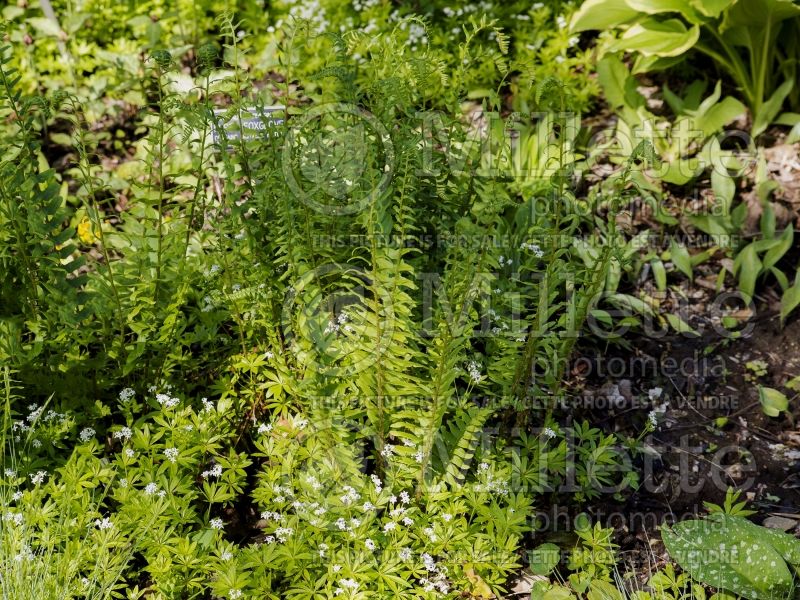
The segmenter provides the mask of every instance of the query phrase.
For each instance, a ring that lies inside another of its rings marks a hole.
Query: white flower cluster
[[[24,544],[20,552],[14,558],[15,562],[30,561],[36,557],[30,547],[26,544]]]
[[[480,382],[482,378],[482,375],[480,369],[480,365],[474,360],[467,363],[466,369],[472,383],[476,384]]]
[[[11,522],[13,525],[20,526],[24,523],[24,517],[22,513],[11,511],[7,511],[3,516],[3,521],[7,522]]]
[[[123,403],[128,403],[135,395],[135,391],[131,388],[125,388],[120,391],[118,396],[119,400]]]
[[[160,498],[166,497],[166,490],[160,490],[158,485],[153,482],[149,482],[145,487],[143,491],[145,495],[149,496],[156,495]]]
[[[180,400],[176,397],[172,397],[168,394],[162,393],[156,394],[156,399],[159,404],[166,408],[173,408],[179,404]]]
[[[128,441],[132,436],[132,430],[128,427],[122,427],[121,429],[113,433],[113,438],[122,440],[124,442]]]
[[[354,592],[358,590],[359,586],[358,582],[352,579],[348,578],[344,578],[339,580],[339,586],[334,591],[334,595],[338,596],[345,592],[343,591],[346,589]]]
[[[423,553],[421,557],[425,568],[429,575],[420,579],[420,583],[427,592],[437,591],[442,594],[448,594],[450,589],[446,578],[447,574],[447,567],[443,565],[438,565],[430,554]]]
[[[108,530],[113,528],[113,523],[109,517],[106,517],[102,519],[96,519],[93,524],[100,530]]]
[[[216,463],[211,469],[203,471],[200,475],[205,479],[212,477],[219,478],[222,474],[222,466]]]
[[[428,45],[428,37],[425,28],[420,24],[415,22],[411,22],[408,27],[408,35],[409,37],[408,41],[413,51],[420,45]]]
[[[466,4],[456,9],[449,7],[444,7],[442,10],[446,17],[452,18],[453,17],[461,17],[467,14],[479,12],[488,12],[492,10],[493,6],[491,2],[485,0],[476,4],[472,3]]]
[[[490,472],[490,467],[486,462],[481,462],[478,468],[480,478],[484,478],[484,482],[476,486],[477,491],[492,493],[504,496],[509,495],[509,489],[508,482],[495,479]]]
[[[92,427],[87,427],[82,430],[79,435],[79,438],[81,442],[85,443],[94,438],[96,432]]]
[[[175,463],[179,454],[178,448],[171,447],[164,450],[164,454],[171,463]]]
[[[340,497],[341,502],[346,506],[348,506],[358,501],[362,496],[351,486],[345,486],[344,488],[345,494]]]
[[[326,334],[340,331],[341,326],[345,325],[349,320],[349,315],[345,312],[341,312],[335,319],[330,321],[323,332]]]
[[[315,33],[322,34],[327,30],[330,24],[327,18],[325,9],[318,0],[301,0],[292,7],[289,12],[290,18],[301,21],[308,21],[310,26]],[[282,19],[275,23],[277,28],[282,27]]]
[[[382,0],[353,0],[352,5],[355,10],[359,12],[370,9],[379,5]]]
[[[531,242],[523,242],[520,247],[521,250],[526,250],[531,252],[538,258],[543,257],[544,253],[542,249],[536,244]]]

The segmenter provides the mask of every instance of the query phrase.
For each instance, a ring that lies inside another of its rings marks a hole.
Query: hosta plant
[[[620,34],[602,46],[608,52],[631,52],[635,57],[634,72],[640,73],[673,65],[686,58],[692,49],[705,54],[736,83],[752,114],[754,135],[761,133],[777,118],[786,99],[793,91],[798,61],[797,33],[800,29],[800,6],[791,0],[722,0],[711,2],[703,0],[587,0],[573,18],[571,26],[575,31],[616,29]],[[797,108],[797,94],[792,94],[792,107]]]
[[[800,540],[783,532],[758,526],[742,517],[717,511],[704,519],[685,521],[662,530],[662,537],[671,557],[695,579],[719,589],[726,590],[749,600],[783,600],[793,597],[798,569],[800,565]]]

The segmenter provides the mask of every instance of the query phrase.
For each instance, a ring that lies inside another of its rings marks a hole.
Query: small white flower
[[[345,506],[352,504],[360,499],[360,495],[355,489],[350,486],[344,486],[345,494],[340,497],[340,499]]]
[[[4,471],[4,475],[9,478],[15,478],[17,474],[15,470],[9,468],[5,468]]]
[[[113,528],[113,524],[109,517],[106,517],[101,520],[97,518],[94,523],[97,528],[101,530],[107,530]]]
[[[382,450],[381,451],[381,456],[385,458],[390,458],[394,453],[394,446],[390,444],[386,444]]]
[[[263,423],[258,426],[257,433],[260,434],[270,433],[273,429],[273,425],[271,424],[265,424]]]
[[[373,540],[369,538],[367,538],[364,543],[367,549],[371,551],[375,550],[376,546]]]
[[[481,381],[482,377],[480,370],[480,365],[475,361],[470,361],[467,365],[467,371],[471,380],[475,385]]]
[[[118,397],[120,401],[124,403],[128,403],[135,395],[135,391],[130,388],[125,388],[120,391]]]
[[[135,456],[135,452],[134,450],[130,448],[126,448],[124,452],[125,456],[128,458],[134,458]]]
[[[122,478],[119,482],[119,486],[122,488],[127,488],[128,486],[128,481],[126,478]]]
[[[92,427],[87,427],[82,430],[79,435],[80,441],[85,443],[94,438],[96,432]]]
[[[144,489],[144,493],[149,496],[152,495],[156,494],[158,491],[158,486],[156,483],[152,482],[146,485]]]
[[[229,596],[228,596],[230,600],[237,600],[241,598],[242,598],[243,592],[239,589],[233,589],[229,591]]]
[[[443,513],[442,515],[442,519],[446,522],[450,522],[452,519],[453,518],[451,514],[447,513]]]
[[[178,456],[179,452],[177,448],[172,447],[164,450],[164,454],[171,463],[175,463]]]
[[[654,387],[648,391],[648,396],[651,401],[653,401],[661,397],[662,392],[663,392],[662,388],[658,387]]]
[[[407,547],[403,547],[400,551],[399,555],[402,561],[407,561],[412,557],[413,553],[411,549]]]
[[[124,441],[128,441],[132,436],[132,430],[128,427],[123,427],[118,431],[114,432],[113,437],[115,439],[120,439]]]
[[[210,469],[202,472],[201,476],[206,479],[210,477],[220,477],[222,473],[222,465],[216,464]]]
[[[16,501],[20,500],[23,496],[23,492],[19,491],[16,491],[12,496],[12,500]]]
[[[406,504],[410,503],[410,497],[407,491],[401,491],[400,495],[400,499],[401,503]]]
[[[40,470],[35,474],[30,476],[31,481],[34,485],[38,485],[44,482],[47,476],[47,471]]]
[[[212,529],[222,530],[224,526],[224,521],[220,518],[215,518],[211,519],[210,524],[210,525]]]
[[[389,521],[385,524],[383,528],[384,533],[387,533],[396,529],[398,525],[394,522]]]
[[[548,439],[552,439],[556,437],[556,432],[552,429],[548,427],[545,427],[542,432],[543,436]]]
[[[485,471],[489,470],[489,464],[485,462],[483,462],[479,464],[479,471]]]
[[[175,397],[171,397],[167,394],[161,393],[156,395],[157,402],[166,408],[173,408],[179,404],[180,400]]]

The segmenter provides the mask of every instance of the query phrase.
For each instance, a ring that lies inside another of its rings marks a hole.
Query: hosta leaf
[[[724,10],[731,6],[737,0],[690,0],[690,2],[696,10],[705,16],[709,17],[718,18]]]
[[[627,0],[628,5],[637,10],[649,14],[656,14],[670,12],[679,13],[687,19],[694,23],[699,21],[698,17],[690,0]]]
[[[739,517],[734,517],[720,513],[703,520],[684,521],[662,531],[662,538],[672,558],[695,579],[711,586],[736,593],[749,600],[774,600],[790,598],[793,590],[793,577],[781,553],[773,545],[771,534]]]
[[[800,5],[795,4],[792,0],[739,0],[733,4],[726,13],[721,26],[722,32],[735,27],[741,27],[761,29],[767,25],[776,23],[785,19],[800,15]]]
[[[625,0],[587,0],[573,16],[570,27],[572,31],[577,32],[591,30],[601,30],[613,28],[632,20],[639,16],[638,11],[630,7]]]
[[[683,22],[677,19],[670,19],[662,21],[651,18],[631,26],[612,47],[616,50],[641,53],[645,56],[674,57],[681,55],[693,47],[698,40],[700,31],[697,24],[687,29]]]

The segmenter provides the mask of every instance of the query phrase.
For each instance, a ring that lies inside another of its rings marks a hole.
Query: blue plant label
[[[274,105],[259,107],[244,107],[237,112],[231,114],[229,109],[215,109],[212,131],[212,143],[218,143],[225,138],[229,141],[242,139],[246,140],[263,139],[270,135],[276,136],[280,135],[279,127],[284,123],[283,111],[286,108],[282,105]]]

